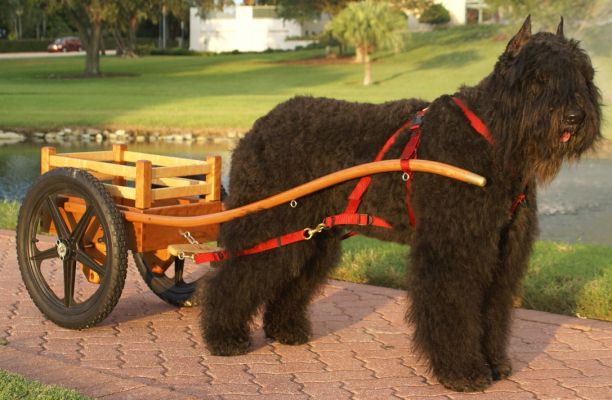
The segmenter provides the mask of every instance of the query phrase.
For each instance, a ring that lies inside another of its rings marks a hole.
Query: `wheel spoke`
[[[105,272],[103,268],[93,259],[85,252],[80,249],[76,249],[75,252],[76,260],[81,263],[85,266],[93,270],[102,278],[103,278]]]
[[[71,258],[66,258],[63,263],[64,283],[64,304],[66,307],[70,307],[74,301],[75,282],[76,270],[76,261]]]
[[[93,207],[88,205],[84,213],[74,228],[71,237],[74,243],[79,243],[82,239],[85,232],[92,218],[93,214]]]
[[[60,238],[65,239],[70,236],[69,232],[64,220],[59,211],[58,207],[53,200],[52,196],[48,196],[46,200],[47,205],[53,222],[58,235]]]
[[[53,258],[57,258],[58,256],[57,250],[55,246],[45,250],[40,251],[36,249],[35,250],[35,254],[30,258],[36,262],[39,268],[42,261]]]
[[[174,264],[175,274],[174,278],[175,284],[176,286],[180,286],[184,283],[183,278],[184,264],[184,260],[180,259],[177,257]]]

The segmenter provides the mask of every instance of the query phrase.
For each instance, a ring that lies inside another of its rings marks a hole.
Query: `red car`
[[[82,47],[81,42],[79,37],[70,36],[68,37],[64,37],[55,39],[48,47],[48,52],[62,52],[77,51],[81,51]]]

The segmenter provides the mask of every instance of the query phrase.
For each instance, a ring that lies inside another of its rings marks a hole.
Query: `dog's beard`
[[[547,160],[538,160],[534,163],[532,171],[534,177],[540,186],[545,186],[551,183],[556,176],[559,172],[561,168],[563,160],[562,158],[554,158]]]

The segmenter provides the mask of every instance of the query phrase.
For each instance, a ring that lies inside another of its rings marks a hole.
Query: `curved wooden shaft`
[[[187,217],[182,217],[144,214],[126,211],[122,212],[127,221],[181,228],[191,228],[226,222],[253,213],[283,204],[340,183],[365,176],[387,172],[402,171],[399,159],[395,159],[363,164],[342,170],[316,179],[286,191],[241,207],[216,213]],[[482,187],[486,185],[486,179],[481,176],[460,168],[438,162],[423,160],[410,160],[410,169],[415,172],[426,172],[440,175]]]

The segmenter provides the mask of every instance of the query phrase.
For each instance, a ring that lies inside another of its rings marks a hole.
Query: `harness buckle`
[[[191,244],[199,244],[199,243],[192,235],[189,231],[185,231],[187,232],[180,232],[183,237]]]
[[[314,236],[315,235],[325,230],[329,229],[325,223],[320,223],[314,228],[305,228],[303,231],[304,238],[305,240],[309,240],[313,238]]]

